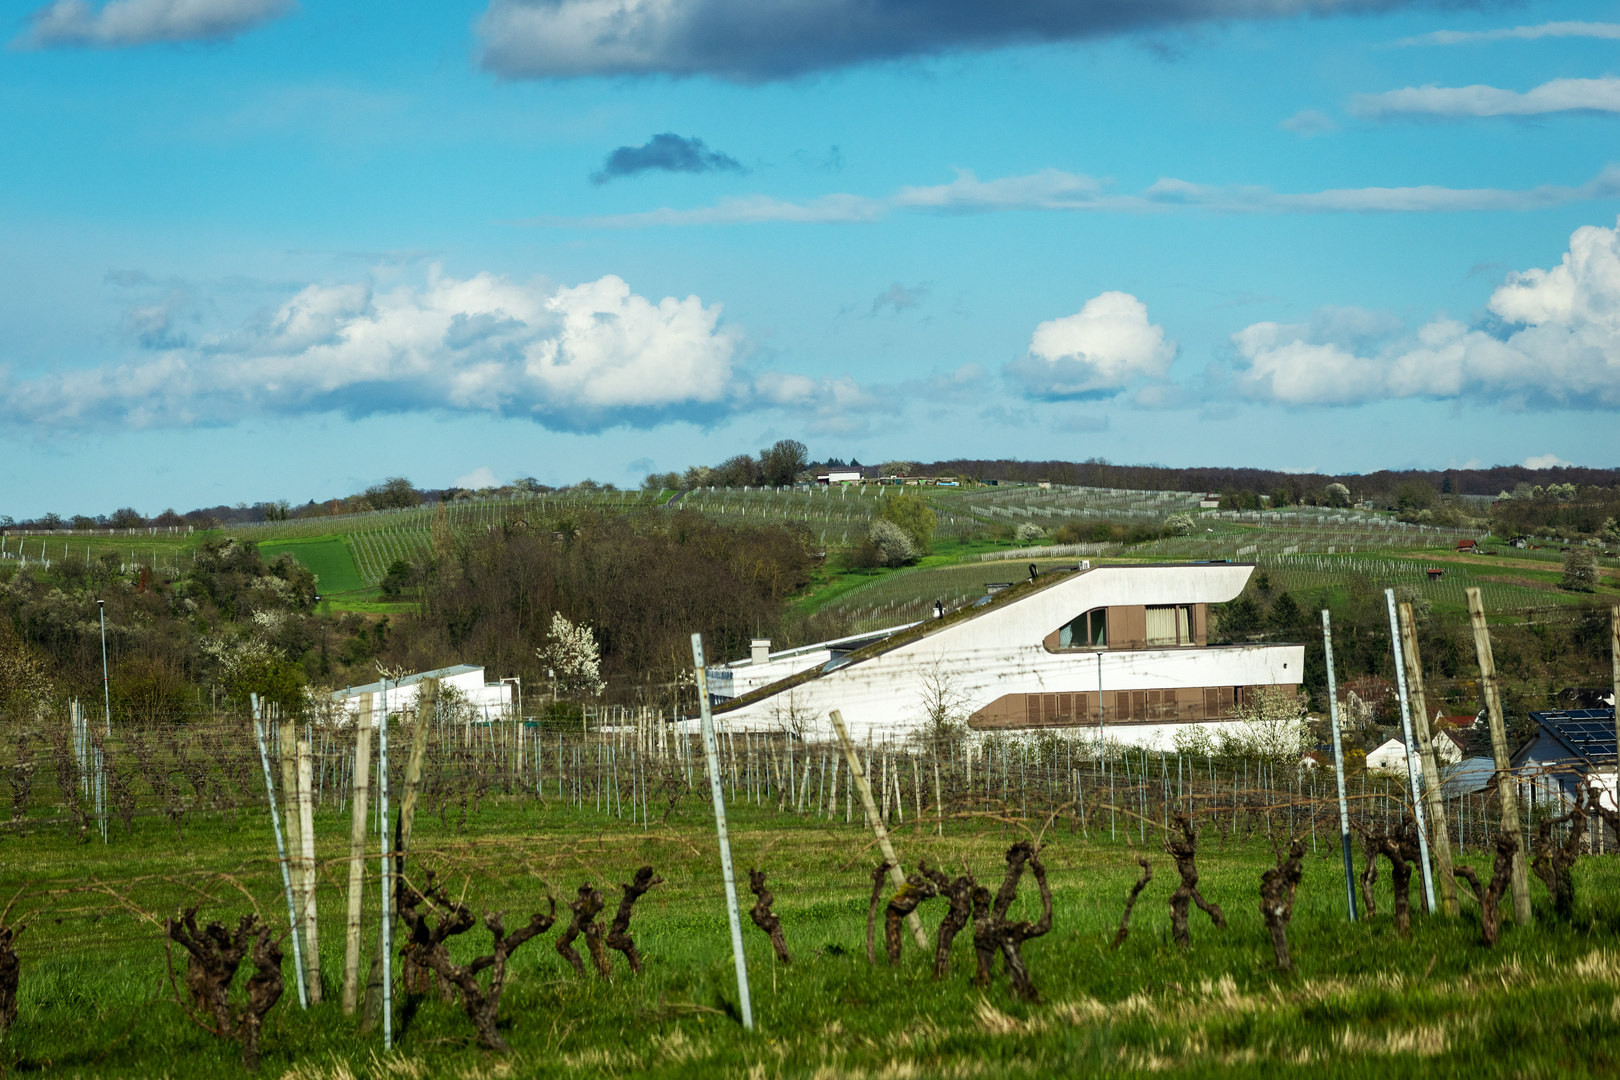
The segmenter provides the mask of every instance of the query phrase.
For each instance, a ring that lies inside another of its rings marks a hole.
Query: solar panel
[[[1617,749],[1614,709],[1573,709],[1547,712],[1532,712],[1530,716],[1582,756],[1589,759],[1593,758],[1616,757]]]

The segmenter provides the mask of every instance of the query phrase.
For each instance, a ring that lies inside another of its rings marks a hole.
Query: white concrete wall
[[[441,687],[452,687],[473,706],[484,720],[500,720],[514,704],[513,683],[485,684],[484,670],[480,668],[440,679]],[[386,697],[388,714],[397,714],[415,709],[423,681],[395,687],[390,685]],[[357,717],[363,693],[349,695],[342,703],[350,717]],[[383,708],[383,695],[379,692],[370,692],[374,725]]]

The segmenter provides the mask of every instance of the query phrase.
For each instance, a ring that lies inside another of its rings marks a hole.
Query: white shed
[[[443,687],[453,688],[486,722],[506,718],[513,707],[513,682],[485,682],[484,667],[463,664],[404,676],[399,681],[388,680],[386,706],[389,715],[414,709],[424,680],[437,679]],[[379,681],[334,692],[331,697],[351,716],[357,715],[365,696],[370,695],[373,718],[381,714],[383,707],[383,683]]]

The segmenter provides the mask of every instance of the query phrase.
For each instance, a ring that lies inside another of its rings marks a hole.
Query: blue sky
[[[497,0],[412,6],[313,0],[59,0],[14,12],[0,69],[0,441],[0,513],[32,514],[332,497],[397,472],[434,487],[473,475],[624,483],[796,436],[818,457],[1023,457],[1345,470],[1543,461],[1615,466],[1620,395],[1620,4],[1494,5],[1163,0],[992,5],[840,0]]]

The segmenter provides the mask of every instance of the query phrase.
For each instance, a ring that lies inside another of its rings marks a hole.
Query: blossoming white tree
[[[558,611],[553,617],[547,643],[535,653],[553,671],[559,694],[566,696],[597,697],[606,686],[600,677],[600,661],[598,645],[592,630],[585,624],[575,625]]]

